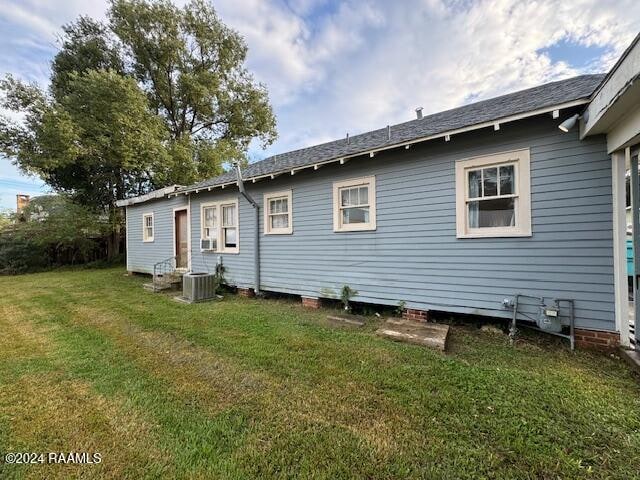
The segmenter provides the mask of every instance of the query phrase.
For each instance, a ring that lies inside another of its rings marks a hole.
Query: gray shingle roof
[[[390,126],[390,140],[387,127],[350,137],[349,142],[342,139],[273,156],[249,165],[243,172],[243,177],[247,179],[272,174],[280,173],[301,167],[332,160],[398,144],[499,120],[505,118],[588,98],[598,86],[605,74],[580,76],[550,83],[426,116],[399,124]],[[235,173],[230,172],[183,188],[177,191],[191,190],[235,182]]]

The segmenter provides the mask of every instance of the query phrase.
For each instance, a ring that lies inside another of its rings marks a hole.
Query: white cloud
[[[80,15],[88,15],[102,20],[105,16],[107,2],[103,0],[92,1],[78,0],[49,1],[45,0],[6,0],[0,12],[0,17],[26,29],[26,33],[38,34],[44,40],[55,40],[57,34],[60,30],[60,26],[74,19]]]
[[[309,32],[303,20],[282,4],[255,0],[247,0],[240,2],[233,0],[221,0],[214,4],[223,21],[237,30],[244,36],[250,48],[248,62],[257,79],[269,85],[271,96],[277,103],[286,103],[290,98],[292,93],[299,88],[312,77],[313,69],[306,60],[306,44]]]
[[[409,119],[415,106],[423,106],[426,113],[452,108],[472,99],[481,99],[590,71],[604,71],[610,67],[640,28],[640,2],[628,0],[614,1],[579,0],[570,2],[506,0],[489,0],[473,2],[451,2],[411,0],[400,3],[379,1],[365,5],[374,21],[365,22],[350,12],[362,12],[362,1],[343,4],[326,24],[324,32],[309,39],[308,50],[322,49],[325,44],[338,46],[328,55],[309,56],[317,77],[324,80],[304,92],[304,97],[286,108],[286,116],[280,115],[281,146],[285,148],[301,146],[302,139],[320,139],[343,136],[345,131],[358,132]],[[584,45],[608,47],[608,51],[585,68],[571,64],[571,58],[554,62],[543,50],[562,40]]]
[[[382,126],[412,118],[414,107],[423,106],[427,113],[454,107],[469,101],[493,96],[588,71],[604,71],[612,65],[640,28],[640,3],[636,0],[572,0],[564,3],[554,0],[405,0],[399,3],[382,0],[347,0],[339,3],[326,0],[215,0],[214,5],[225,23],[236,29],[246,38],[249,48],[248,64],[257,79],[267,84],[279,121],[280,140],[270,151],[284,151]],[[0,71],[9,71],[44,82],[57,28],[82,13],[103,19],[107,1],[61,0],[5,0],[0,19],[14,27],[0,34]],[[560,41],[566,41],[587,47],[606,47],[601,55],[586,65],[573,63],[571,58],[554,59],[544,50]],[[12,58],[9,41],[18,46]]]

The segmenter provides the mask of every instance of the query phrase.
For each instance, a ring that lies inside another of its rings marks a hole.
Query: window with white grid
[[[154,242],[154,213],[148,213],[143,215],[143,242]]]
[[[265,194],[264,199],[265,220],[264,229],[265,234],[289,234],[293,233],[292,209],[292,190],[276,192]]]
[[[334,215],[334,231],[338,232],[349,231],[363,231],[376,229],[376,207],[375,176],[370,176],[344,181],[334,182],[333,187]]]

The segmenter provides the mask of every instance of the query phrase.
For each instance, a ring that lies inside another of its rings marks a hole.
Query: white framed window
[[[201,251],[210,251],[224,253],[239,253],[239,237],[238,204],[237,200],[214,202],[201,204]]]
[[[143,242],[154,242],[154,213],[147,213],[143,215]]]
[[[218,205],[203,205],[201,209],[201,221],[202,225],[201,232],[201,248],[204,250],[209,250],[216,251],[218,248]]]
[[[334,232],[360,231],[376,230],[376,205],[375,176],[367,176],[333,183],[333,208]]]
[[[237,208],[237,203],[232,203],[230,204],[225,204],[221,205],[222,229],[222,242],[221,240],[222,251],[237,251],[238,247]]]
[[[264,230],[265,234],[293,234],[292,203],[292,190],[268,193],[264,195]]]
[[[456,161],[456,226],[458,238],[507,237],[531,236],[530,164],[530,149],[524,149]]]

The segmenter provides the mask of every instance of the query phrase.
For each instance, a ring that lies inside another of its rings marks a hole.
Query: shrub
[[[355,296],[358,295],[358,292],[347,285],[343,285],[341,292],[341,301],[344,307],[344,310],[350,312],[351,310],[350,300]]]
[[[43,196],[35,199],[21,214],[14,217],[11,222],[0,228],[0,274],[14,274],[40,270],[57,266],[85,263],[102,259],[106,256],[105,240],[109,227],[107,222],[99,215],[71,202],[63,196]]]

